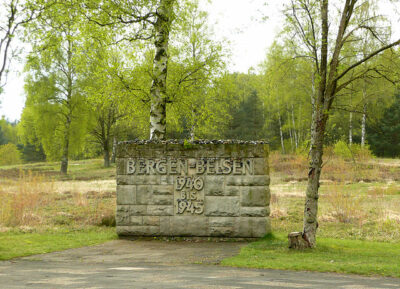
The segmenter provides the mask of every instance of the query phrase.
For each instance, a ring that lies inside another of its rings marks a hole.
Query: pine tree
[[[396,97],[395,102],[384,112],[384,116],[380,121],[375,124],[369,124],[367,127],[367,136],[368,142],[372,149],[378,156],[387,157],[396,157],[400,156],[400,93]]]

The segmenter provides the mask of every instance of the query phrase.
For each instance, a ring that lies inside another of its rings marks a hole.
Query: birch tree
[[[378,67],[367,67],[363,70],[363,64],[368,62],[379,54],[400,44],[400,40],[391,41],[390,35],[383,34],[379,27],[375,26],[373,20],[379,17],[370,7],[372,1],[364,0],[347,0],[341,1],[319,0],[292,0],[286,12],[288,26],[287,32],[298,57],[308,58],[313,63],[316,80],[316,93],[314,111],[315,115],[312,121],[310,159],[304,213],[303,230],[301,234],[300,247],[315,247],[318,224],[317,218],[320,180],[325,133],[332,106],[338,94],[345,89],[354,81],[372,73],[380,73]],[[373,38],[379,39],[379,47],[365,55],[360,50],[361,32],[367,33]],[[351,55],[344,53],[344,47],[351,42],[354,49]],[[359,13],[361,9],[366,9],[368,13]],[[355,71],[353,76],[349,78],[349,73]],[[342,61],[348,58],[352,61]]]
[[[144,1],[110,0],[105,1],[91,0],[87,0],[81,5],[87,18],[91,21],[101,26],[113,26],[115,31],[119,30],[117,34],[122,35],[115,39],[116,44],[122,41],[128,41],[133,43],[136,41],[152,41],[154,46],[154,52],[152,74],[152,82],[150,90],[150,99],[151,103],[150,112],[150,139],[158,140],[165,139],[166,129],[166,106],[168,101],[166,96],[169,52],[170,30],[175,17],[175,10],[178,0],[148,0]]]
[[[41,1],[17,0],[4,0],[0,5],[0,92],[6,83],[6,79],[12,59],[13,59],[19,54],[19,49],[14,45],[18,33],[26,24],[39,17],[44,10],[52,5],[50,0],[41,4]]]
[[[169,59],[170,65],[168,80],[167,98],[171,104],[168,108],[170,112],[167,116],[167,122],[171,125],[185,123],[185,128],[182,129],[188,129],[189,138],[193,140],[198,137],[204,137],[212,134],[214,124],[219,122],[223,115],[226,119],[227,109],[226,102],[231,101],[225,93],[216,93],[222,76],[225,66],[226,51],[221,42],[215,40],[210,36],[214,33],[207,24],[208,17],[208,13],[200,9],[198,1],[193,0],[186,5],[184,10],[179,12],[179,20],[174,22],[173,29],[171,36],[171,43]]]
[[[265,85],[264,93],[262,95],[266,104],[267,102],[271,114],[277,116],[268,120],[277,123],[279,130],[280,147],[283,153],[297,149],[304,141],[305,137],[309,135],[310,118],[308,113],[311,106],[310,101],[310,95],[312,91],[312,84],[309,70],[309,64],[303,60],[295,58],[291,51],[282,45],[275,43],[271,46],[266,59],[261,66],[263,70],[263,81]],[[289,135],[289,140],[285,139]]]
[[[26,107],[34,112],[36,123],[40,128],[40,137],[47,154],[55,158],[61,158],[61,165],[60,170],[62,174],[67,174],[69,157],[71,153],[71,143],[80,144],[79,137],[84,133],[86,121],[84,121],[85,114],[84,103],[80,81],[80,71],[84,62],[82,49],[85,37],[81,32],[81,21],[79,13],[71,1],[67,1],[53,6],[39,19],[30,25],[28,37],[32,44],[33,49],[27,60],[26,69],[28,73],[25,88],[27,95]]]
[[[151,102],[150,117],[150,139],[159,140],[165,139],[166,133],[166,113],[167,97],[166,93],[167,85],[169,38],[171,25],[173,20],[174,6],[175,0],[160,0],[157,10],[157,18],[154,24],[155,36],[154,42],[155,52],[153,64],[153,79],[150,91]]]

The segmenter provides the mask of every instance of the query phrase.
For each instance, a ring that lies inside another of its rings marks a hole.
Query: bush
[[[345,142],[341,140],[334,145],[334,154],[337,156],[349,161],[351,160],[358,161],[367,161],[374,157],[371,150],[370,149],[369,145],[365,145],[363,148],[360,144],[355,144],[349,145]]]
[[[13,165],[22,163],[21,159],[21,155],[16,145],[15,145],[11,143],[7,143],[9,144],[1,145],[0,148],[0,166],[7,165]]]
[[[345,142],[341,140],[334,145],[334,154],[338,157],[340,157],[346,160],[351,160],[353,159],[353,155],[351,150],[349,149],[349,145]]]

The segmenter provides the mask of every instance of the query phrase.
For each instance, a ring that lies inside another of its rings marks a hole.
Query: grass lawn
[[[349,273],[368,275],[376,275],[396,277],[400,277],[400,243],[386,243],[352,240],[347,240],[327,238],[318,238],[317,243],[317,248],[312,250],[296,251],[288,249],[288,243],[286,234],[271,234],[259,241],[250,244],[242,249],[239,255],[223,260],[222,265],[238,267],[259,268],[290,270],[298,270],[328,272]]]
[[[40,232],[26,233],[15,231],[4,232],[0,233],[0,260],[6,260],[19,257],[45,253],[80,247],[93,245],[103,243],[117,238],[115,231],[115,228],[105,227],[90,227],[81,230],[65,228],[55,230]]]

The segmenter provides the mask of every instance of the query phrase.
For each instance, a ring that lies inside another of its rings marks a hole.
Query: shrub
[[[370,148],[367,144],[363,147],[359,144],[355,144],[349,145],[345,142],[341,140],[334,145],[334,154],[337,156],[349,161],[351,160],[358,161],[367,161],[374,157]]]
[[[334,152],[337,157],[340,157],[346,160],[351,160],[353,159],[353,155],[351,149],[350,151],[349,145],[345,142],[341,140],[334,145]]]
[[[11,165],[18,164],[22,163],[21,159],[21,155],[16,145],[15,145],[11,143],[7,143],[9,144],[1,145],[0,148],[0,166],[7,165]]]

